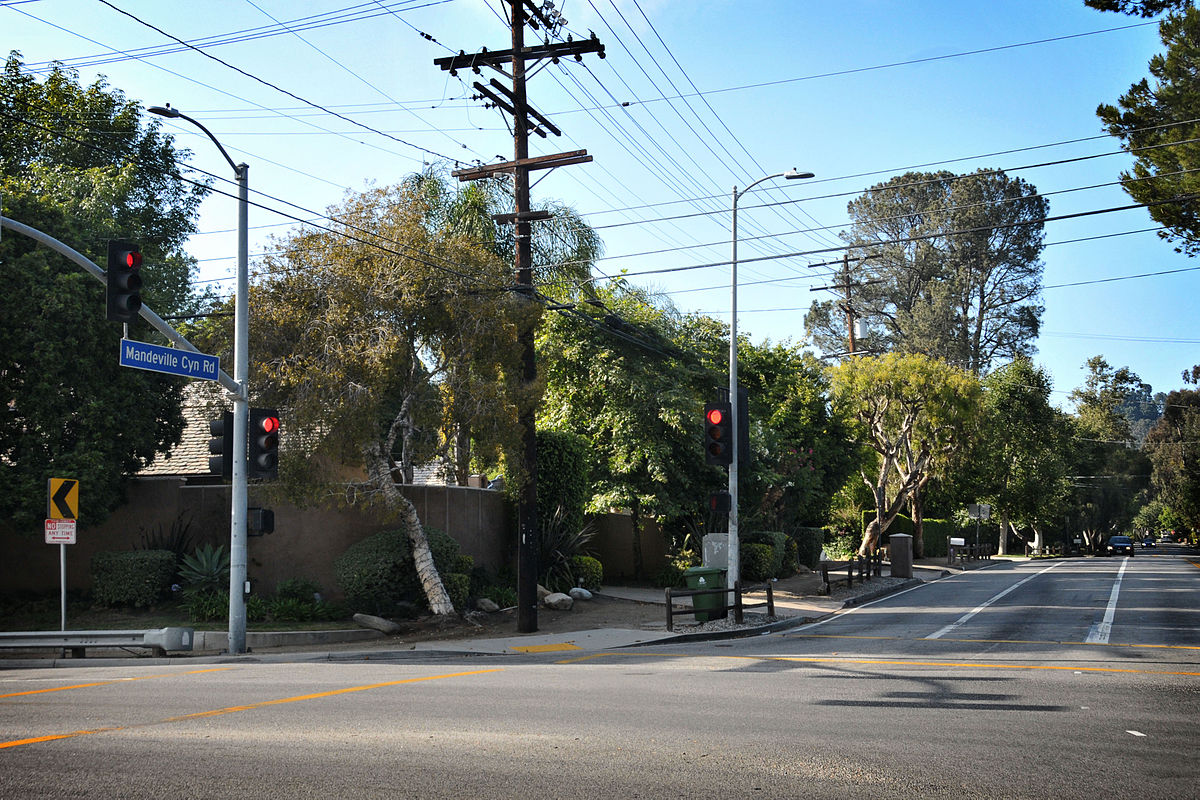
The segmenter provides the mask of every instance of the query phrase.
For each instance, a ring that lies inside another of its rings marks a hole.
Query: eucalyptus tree
[[[47,477],[67,476],[80,480],[87,499],[80,510],[83,525],[99,523],[122,501],[126,479],[178,442],[182,432],[181,379],[118,366],[117,356],[122,327],[105,319],[104,287],[73,263],[31,239],[6,230],[0,240],[0,276],[8,290],[0,309],[0,393],[6,409],[0,421],[0,520],[32,534],[42,517],[33,498],[44,497]],[[102,265],[108,239],[125,238],[139,242],[145,255],[145,303],[162,315],[191,309],[194,264],[180,249],[195,228],[196,212],[206,187],[179,179],[176,161],[184,156],[153,122],[143,127],[139,105],[101,80],[84,86],[75,72],[55,67],[41,80],[24,71],[18,53],[11,54],[0,74],[0,192],[5,216],[59,239]],[[136,323],[130,328],[133,339],[146,337],[146,328]]]
[[[1040,326],[1043,223],[1049,205],[1031,184],[997,170],[982,170],[966,175],[909,172],[872,187],[848,205],[853,227],[842,234],[847,243],[852,294],[848,305],[869,331],[859,344],[869,352],[924,353],[980,375],[995,365],[1031,353]],[[804,321],[816,344],[827,352],[839,351],[844,336],[834,300],[814,303]]]
[[[854,421],[854,433],[875,452],[875,464],[861,468],[860,477],[873,494],[876,515],[865,531],[859,554],[868,555],[878,547],[880,539],[914,493],[918,493],[932,477],[945,467],[952,456],[963,448],[976,429],[981,406],[979,381],[971,373],[921,354],[888,354],[875,358],[850,359],[832,369],[833,406]]]

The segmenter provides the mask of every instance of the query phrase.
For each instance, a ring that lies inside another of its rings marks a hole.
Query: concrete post
[[[889,538],[889,559],[891,563],[891,577],[913,578],[913,536],[905,534],[892,534]]]

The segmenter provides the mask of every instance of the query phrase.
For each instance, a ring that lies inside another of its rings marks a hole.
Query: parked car
[[[1129,536],[1121,535],[1114,535],[1109,538],[1106,551],[1108,555],[1124,554],[1132,557],[1134,554],[1134,548],[1132,540]]]

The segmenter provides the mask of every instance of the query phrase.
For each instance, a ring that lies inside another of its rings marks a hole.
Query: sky
[[[681,310],[730,320],[730,212],[733,190],[793,168],[814,173],[812,180],[767,179],[739,198],[738,326],[752,340],[805,342],[803,316],[814,299],[829,299],[841,233],[850,226],[846,204],[871,186],[908,171],[1000,169],[1035,186],[1049,201],[1051,217],[1080,215],[1045,223],[1042,328],[1034,360],[1054,379],[1053,403],[1069,409],[1068,392],[1084,383],[1086,359],[1100,354],[1114,367],[1128,366],[1157,392],[1182,387],[1180,372],[1200,362],[1200,266],[1173,250],[1144,209],[1111,211],[1134,203],[1115,182],[1131,162],[1094,114],[1148,74],[1147,61],[1162,48],[1155,22],[1087,9],[1081,0],[585,0],[557,0],[567,31],[579,40],[595,32],[606,53],[531,68],[528,100],[563,132],[530,141],[531,156],[586,150],[593,162],[534,173],[534,199],[568,203],[602,236],[605,251],[594,272],[601,279],[618,276],[661,293]],[[250,260],[304,220],[316,220],[350,191],[395,183],[431,162],[451,167],[511,160],[514,147],[504,114],[473,99],[472,83],[500,75],[447,74],[433,60],[457,53],[507,49],[511,42],[501,0],[292,0],[0,0],[0,48],[20,51],[28,70],[43,75],[52,59],[77,69],[84,84],[100,76],[143,106],[170,104],[206,125],[235,159],[250,164]],[[188,242],[203,281],[231,294],[236,250],[236,200],[215,191],[202,205],[198,234]],[[207,138],[182,120],[162,120],[195,169],[218,176],[214,187],[234,194],[232,170]]]

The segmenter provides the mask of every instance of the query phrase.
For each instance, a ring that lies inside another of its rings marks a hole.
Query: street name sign
[[[219,380],[219,357],[127,339],[121,339],[119,365],[204,380]]]
[[[76,519],[45,519],[45,543],[50,544],[76,544]]]

